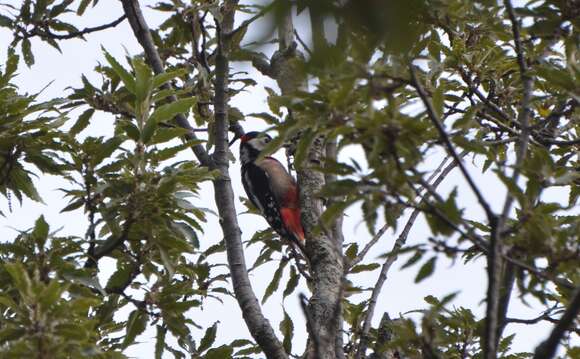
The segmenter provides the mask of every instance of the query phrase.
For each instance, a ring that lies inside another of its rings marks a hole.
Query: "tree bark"
[[[235,296],[242,310],[242,314],[251,334],[268,358],[283,359],[287,358],[285,351],[275,334],[269,322],[264,316],[258,301],[251,286],[247,272],[241,239],[241,233],[234,204],[234,194],[229,174],[228,143],[229,121],[227,112],[228,92],[229,62],[227,56],[227,41],[223,35],[232,31],[235,11],[237,4],[236,0],[225,1],[223,9],[223,19],[221,25],[215,71],[216,77],[214,105],[215,119],[215,150],[213,157],[209,155],[203,146],[199,145],[193,147],[193,151],[201,164],[219,171],[220,175],[214,182],[215,199],[226,246],[228,262],[230,269]],[[148,62],[156,73],[164,73],[164,66],[154,44],[147,24],[142,14],[137,0],[122,0],[123,7],[136,37],[143,48]],[[193,130],[184,115],[178,115],[175,120],[180,127]],[[188,136],[191,140],[196,137],[192,130]],[[168,101],[176,101],[173,95]]]
[[[341,304],[343,289],[344,266],[342,253],[329,231],[317,230],[320,223],[319,219],[323,209],[321,199],[318,194],[324,185],[324,176],[321,172],[309,169],[309,165],[320,165],[323,161],[323,152],[324,146],[322,138],[318,138],[312,145],[309,151],[307,163],[298,170],[298,182],[300,189],[300,200],[302,212],[302,221],[307,237],[306,248],[310,262],[313,280],[313,293],[309,304],[315,326],[313,335],[317,336],[317,341],[310,340],[307,350],[307,359],[333,359],[343,356],[342,349],[336,347],[337,336],[341,335],[340,330],[341,314]],[[321,353],[322,358],[316,358],[315,354],[317,350]],[[320,347],[312,348],[316,341]]]

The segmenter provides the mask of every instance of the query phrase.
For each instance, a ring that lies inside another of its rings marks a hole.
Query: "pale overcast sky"
[[[114,29],[86,36],[87,42],[75,39],[60,42],[63,54],[38,41],[32,41],[36,63],[30,70],[22,63],[16,81],[22,92],[34,93],[54,81],[40,98],[45,99],[68,95],[68,86],[80,87],[80,74],[85,74],[92,82],[99,83],[100,79],[92,70],[98,62],[105,62],[101,49],[101,45],[117,58],[123,59],[126,50],[132,56],[142,51],[126,21]],[[379,300],[375,316],[375,326],[385,310],[394,318],[400,313],[428,307],[422,299],[428,295],[442,296],[460,291],[452,305],[470,307],[478,317],[485,311],[484,298],[487,282],[482,259],[468,265],[457,263],[453,266],[448,262],[440,261],[435,275],[415,286],[414,281],[418,266],[401,271],[402,258],[392,268]],[[21,207],[15,201],[10,212],[5,199],[0,204],[0,208],[7,216],[0,218],[0,237],[2,241],[10,241],[17,233],[9,227],[21,229],[30,228],[37,217],[43,214],[53,229],[63,226],[62,234],[85,235],[86,223],[81,210],[62,214],[58,213],[66,204],[57,188],[69,186],[55,177],[45,176],[36,182],[46,206],[26,200]],[[193,321],[205,327],[211,326],[215,321],[219,321],[217,344],[227,343],[236,338],[249,336],[236,301],[230,298],[223,298],[225,304],[209,299],[202,308],[191,311]],[[245,64],[234,64],[236,70],[248,71],[259,85],[231,100],[243,113],[268,112],[264,86],[278,88],[273,81],[264,77]],[[88,10],[83,19],[74,21],[80,28],[106,23],[120,16],[122,9],[119,1],[102,0],[96,8]],[[505,334],[517,333],[513,351],[531,351],[548,332],[551,326],[538,326],[533,329],[527,326],[509,325]],[[473,197],[465,188],[464,181],[457,173],[452,173],[439,188],[446,192],[457,186],[461,188],[459,202],[470,218],[482,218],[482,214]],[[361,225],[361,216],[357,208],[352,208],[345,219],[344,231],[346,242],[366,243],[370,237],[365,225]],[[284,305],[293,318],[295,327],[294,352],[301,352],[306,340],[306,332],[296,293],[286,299]],[[504,194],[502,187],[489,175],[482,176],[472,168],[477,182],[491,198],[498,198],[491,203],[497,211]],[[150,358],[156,335],[152,329],[139,337],[140,344],[132,346],[126,353],[137,358]],[[93,118],[89,127],[84,134],[112,136],[112,117],[99,112]],[[264,266],[252,273],[251,278],[257,296],[261,298],[274,270],[274,265]],[[244,240],[249,239],[256,230],[266,228],[266,222],[259,216],[244,214],[239,217]],[[283,315],[280,296],[272,296],[262,308],[276,330]],[[204,248],[220,241],[221,232],[216,218],[210,216],[202,242]],[[424,243],[430,232],[424,220],[420,218],[409,236],[408,245]],[[370,261],[389,251],[398,234],[388,231],[368,257]],[[510,317],[529,318],[536,316],[538,312],[523,305],[514,297],[510,309]],[[212,185],[206,183],[195,205],[214,209]],[[378,275],[378,270],[348,277],[363,287],[372,287]],[[153,28],[163,20],[166,13],[158,13],[144,7],[157,1],[141,1],[149,24]],[[4,63],[10,35],[5,29],[0,29],[0,63]],[[230,166],[237,196],[244,195],[239,176],[239,163]],[[264,128],[264,123],[250,118],[242,124],[247,131]],[[258,255],[257,246],[253,246],[245,255],[250,266]],[[360,151],[353,148],[341,155],[363,161]],[[567,194],[555,191],[549,193],[553,200],[565,200]],[[101,268],[105,273],[112,270],[112,261],[103,261]],[[434,155],[428,166],[435,168],[441,158]],[[198,342],[203,334],[202,330],[193,329]],[[192,158],[191,152],[184,152],[179,159]],[[368,295],[355,297],[358,302]],[[308,23],[303,16],[298,23]],[[232,149],[237,156],[237,143]],[[238,203],[238,212],[244,208]],[[302,292],[306,290],[302,281]],[[220,258],[225,264],[225,256]],[[405,223],[403,218],[400,227]]]

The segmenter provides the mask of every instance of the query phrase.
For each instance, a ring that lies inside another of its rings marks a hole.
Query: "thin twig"
[[[385,224],[373,237],[353,260],[349,262],[345,269],[346,271],[361,262],[370,250],[378,241],[384,234],[388,228],[388,224]],[[450,157],[446,157],[433,172],[429,177],[426,182],[427,185],[430,182],[440,173]],[[460,156],[461,157],[465,156],[468,153],[464,151]]]
[[[70,32],[66,34],[56,34],[52,32],[46,26],[46,29],[40,29],[36,28],[36,27],[29,31],[27,31],[22,27],[18,26],[18,30],[23,33],[23,38],[31,38],[35,36],[38,36],[42,38],[47,38],[59,40],[63,40],[70,39],[78,37],[82,37],[87,34],[104,30],[115,27],[125,20],[128,16],[123,15],[112,22],[94,27],[88,27],[82,30]]]
[[[294,34],[297,40],[302,46],[307,53],[311,56],[312,56],[312,51],[308,46],[302,39],[299,35],[299,34],[295,28],[294,30]]]
[[[415,70],[415,66],[411,64],[410,71],[413,85],[416,89],[426,108],[428,116],[438,131],[441,138],[445,145],[449,155],[454,159],[467,182],[477,198],[478,202],[485,212],[489,220],[495,217],[493,212],[469,173],[465,167],[461,159],[457,153],[448,135],[442,125],[424,88],[418,81]]]
[[[403,230],[395,242],[391,251],[382,267],[379,277],[372,291],[365,317],[361,334],[359,346],[355,358],[358,359],[364,358],[368,345],[368,337],[374,312],[378,297],[387,278],[388,271],[392,265],[398,258],[398,254],[403,245],[405,244],[409,234],[421,210],[416,207],[411,214]],[[455,167],[459,162],[453,160],[442,172],[433,183],[431,186],[434,190]],[[424,196],[421,202],[427,202]],[[465,152],[461,154],[463,156],[468,152]],[[448,160],[445,158],[443,162],[444,163]]]

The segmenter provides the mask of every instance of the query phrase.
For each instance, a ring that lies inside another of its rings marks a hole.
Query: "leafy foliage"
[[[33,228],[0,245],[0,357],[120,357],[149,328],[156,328],[155,357],[251,358],[262,352],[258,344],[242,338],[225,345],[220,341],[217,321],[194,339],[193,328],[202,329],[192,315],[209,300],[231,295],[228,278],[215,257],[226,249],[222,240],[202,251],[207,210],[197,206],[201,183],[217,179],[218,173],[193,161],[179,162],[176,156],[202,143],[207,151],[215,149],[217,109],[217,65],[224,41],[232,67],[243,61],[278,82],[275,90],[244,72],[228,73],[228,97],[263,87],[270,112],[246,114],[231,105],[224,110],[234,126],[248,118],[261,119],[277,135],[266,150],[270,154],[285,145],[296,169],[314,169],[325,175],[326,183],[318,196],[324,198],[325,207],[316,230],[329,233],[347,210],[358,209],[372,238],[341,243],[345,269],[342,307],[344,351],[348,358],[366,356],[366,346],[377,355],[390,351],[408,357],[482,358],[486,318],[478,318],[471,309],[450,306],[454,296],[424,298],[428,306],[362,331],[376,300],[357,280],[361,274],[383,276],[398,256],[408,256],[401,269],[413,268],[416,283],[428,281],[446,259],[456,264],[487,259],[495,239],[501,242],[503,293],[526,303],[535,298],[544,307],[538,321],[554,322],[571,300],[574,288],[579,286],[580,221],[577,210],[580,188],[578,169],[580,70],[578,63],[578,1],[529,0],[509,12],[505,5],[491,1],[323,1],[273,2],[267,5],[237,4],[234,11],[250,17],[231,33],[220,33],[229,2],[161,1],[150,7],[166,17],[150,34],[166,70],[153,72],[145,55],[116,57],[103,48],[105,62],[94,67],[100,83],[83,76],[66,97],[39,103],[39,94],[21,94],[13,82],[21,58],[29,68],[39,61],[33,54],[39,40],[61,51],[59,42],[113,27],[121,21],[81,30],[71,19],[82,18],[99,0],[25,0],[19,5],[1,3],[0,26],[13,34],[6,63],[0,72],[0,191],[8,201],[43,200],[34,179],[53,174],[69,182],[61,191],[70,202],[60,212],[83,211],[88,225],[83,237],[59,237],[40,216]],[[267,266],[272,269],[261,303],[294,296],[299,288],[314,289],[307,262],[269,230],[256,232],[245,244],[260,251],[248,272]],[[297,28],[297,33],[311,32],[314,41],[277,50],[270,59],[264,53],[288,11],[311,15],[311,29]],[[436,169],[433,160],[453,151],[467,169],[461,173],[460,184],[449,191],[435,190],[448,162]],[[284,307],[278,329],[284,351],[295,356],[299,330],[295,314]],[[405,244],[410,229],[400,226],[413,210],[425,217],[432,236],[416,245]],[[382,225],[399,234],[396,246],[384,256],[386,263],[368,259],[369,248],[380,239]],[[90,127],[104,112],[115,117],[112,137],[92,137]],[[522,359],[531,355],[510,350],[514,336],[503,336],[503,326],[499,331],[498,356]],[[311,161],[310,150],[320,141],[337,144],[337,155],[328,154],[324,161]],[[470,176],[479,180],[484,175],[508,196],[500,205],[489,189],[470,185]],[[207,135],[207,141],[191,139],[191,130],[180,127],[175,116],[190,117]],[[483,198],[495,212],[492,216],[464,201],[467,192]],[[114,271],[107,279],[97,274],[101,258],[112,260]],[[254,20],[265,17],[273,19],[250,39]],[[336,39],[326,39],[323,23],[335,28]],[[569,358],[579,353],[572,341],[565,346]],[[567,193],[567,202],[551,198],[555,190]],[[353,147],[363,153],[362,158],[350,158]],[[257,213],[246,201],[248,212]],[[509,325],[505,312],[502,325]]]

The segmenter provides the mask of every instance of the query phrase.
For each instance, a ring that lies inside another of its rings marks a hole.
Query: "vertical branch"
[[[292,46],[294,39],[294,29],[292,17],[292,7],[290,6],[285,12],[280,20],[280,23],[278,27],[278,32],[279,50],[284,51]]]
[[[215,199],[220,217],[220,224],[224,233],[224,240],[226,244],[227,254],[235,294],[245,320],[251,334],[262,349],[268,358],[286,359],[287,355],[268,321],[263,315],[257,299],[252,289],[247,273],[241,240],[241,233],[237,220],[237,216],[234,204],[234,195],[229,174],[228,149],[228,141],[229,121],[227,116],[229,63],[227,58],[228,46],[228,41],[224,35],[232,31],[237,0],[230,0],[224,2],[223,11],[223,20],[218,26],[218,51],[215,72],[216,78],[214,102],[215,118],[215,151],[212,159],[201,145],[194,146],[193,151],[201,164],[219,171],[220,175],[214,182]],[[141,11],[137,0],[122,0],[123,7],[136,37],[143,48],[148,62],[156,73],[164,73],[164,66],[152,39],[150,31]],[[191,130],[187,137],[192,140],[196,136],[184,115],[178,115],[175,120],[179,126]],[[171,96],[168,101],[175,101],[175,97]],[[168,83],[163,88],[170,88]]]
[[[502,253],[503,251],[502,234],[514,201],[514,196],[508,189],[501,215],[490,223],[492,230],[490,240],[490,249],[488,253],[488,283],[486,320],[483,351],[485,359],[493,359],[497,357],[497,348],[500,338],[502,322],[505,320],[499,316],[507,314],[507,308],[500,308],[501,286],[501,272],[503,265]],[[520,131],[516,153],[516,160],[511,180],[514,185],[518,183],[521,173],[521,168],[526,156],[529,140],[530,130],[529,121],[531,110],[531,103],[533,80],[529,74],[521,42],[519,23],[515,16],[514,10],[510,0],[504,0],[504,5],[511,24],[520,76],[523,88],[522,100],[518,114],[518,122]]]
[[[310,262],[313,275],[313,293],[310,299],[310,309],[314,323],[318,323],[314,329],[319,339],[320,348],[312,348],[312,340],[307,351],[307,358],[314,358],[315,349],[319,350],[323,356],[315,359],[334,359],[343,353],[341,347],[339,352],[336,347],[336,339],[339,334],[341,317],[340,308],[340,302],[342,298],[342,286],[344,266],[341,252],[333,238],[329,236],[330,232],[318,230],[320,216],[323,210],[322,199],[318,196],[324,185],[325,181],[324,176],[320,171],[308,168],[312,165],[322,165],[324,153],[323,138],[318,138],[312,145],[309,150],[307,163],[298,170],[298,181],[300,189],[300,201],[302,212],[302,220],[307,237],[306,247]]]
[[[330,229],[333,239],[338,249],[342,248],[344,242],[343,229],[343,224],[344,214],[340,213],[333,222]],[[337,358],[341,358],[344,357],[344,351],[343,349],[344,345],[342,333],[343,331],[342,308],[342,300],[339,301],[337,312],[341,316],[337,318],[338,324],[335,346],[337,353]],[[334,138],[328,140],[326,144],[326,159],[329,159],[335,162],[337,161],[337,140]],[[325,174],[325,183],[331,183],[336,181],[336,175],[330,174]],[[329,207],[333,202],[344,200],[343,196],[338,198],[332,198],[328,199],[328,203]],[[346,270],[346,267],[342,269]]]
[[[223,19],[220,24],[216,19],[218,43],[217,53],[215,61],[215,91],[214,102],[215,124],[215,150],[213,154],[214,166],[219,172],[219,176],[214,182],[215,197],[227,252],[227,257],[233,284],[235,296],[242,311],[242,314],[251,334],[262,349],[267,358],[287,358],[285,351],[275,334],[270,324],[263,314],[248,277],[241,239],[241,232],[238,223],[233,190],[229,173],[229,143],[228,139],[229,121],[227,110],[229,98],[228,89],[229,67],[229,41],[226,35],[232,31],[237,0],[229,0],[224,3],[222,10]]]

